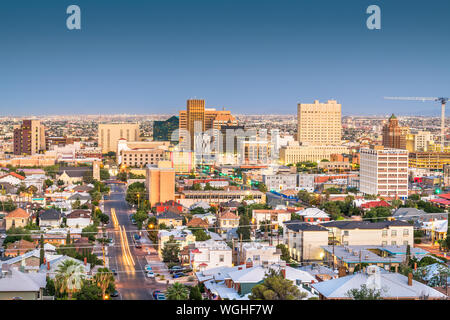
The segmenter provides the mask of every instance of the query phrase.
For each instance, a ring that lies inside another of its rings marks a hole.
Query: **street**
[[[122,184],[109,184],[111,189],[111,193],[104,202],[104,212],[110,216],[110,222],[107,230],[108,236],[114,240],[114,245],[108,247],[109,268],[116,270],[116,287],[119,293],[118,299],[127,300],[153,300],[152,294],[153,290],[166,290],[166,285],[158,283],[153,279],[147,278],[145,273],[144,268],[147,263],[146,259],[148,246],[143,246],[141,250],[134,247],[133,236],[138,232],[136,227],[132,224],[130,219],[131,211],[125,199],[126,186]]]

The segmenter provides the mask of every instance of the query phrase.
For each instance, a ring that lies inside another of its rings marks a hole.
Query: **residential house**
[[[375,266],[369,266],[365,272],[361,272],[339,278],[313,284],[312,287],[319,292],[319,296],[321,300],[349,300],[353,299],[349,295],[349,290],[355,289],[357,290],[361,289],[362,285],[366,285],[370,289],[378,290],[381,294],[381,298],[387,300],[410,300],[447,299],[446,295],[420,282],[413,280],[413,275],[410,273],[408,277],[398,273],[387,272]]]
[[[14,186],[19,186],[23,181],[24,183],[25,177],[14,172],[10,172],[2,176],[0,176],[0,182],[3,183],[8,183]]]
[[[369,210],[373,208],[381,207],[385,207],[388,208],[392,206],[387,202],[385,200],[381,200],[379,201],[372,201],[366,202],[361,204],[360,208],[364,210]]]
[[[288,247],[291,257],[295,260],[303,262],[309,260],[318,260],[322,259],[324,253],[323,252],[322,246],[328,245],[328,230],[322,226],[296,220],[284,222],[283,243]]]
[[[326,266],[315,263],[313,263],[297,268],[300,270],[307,272],[314,277],[320,282],[338,278],[338,274],[332,269]]]
[[[78,210],[74,210],[67,215],[66,216],[66,225],[70,228],[84,228],[92,224],[91,215],[91,214],[90,210],[76,209]]]
[[[42,228],[59,228],[62,222],[62,217],[61,212],[55,209],[49,209],[44,211],[39,214],[39,226]]]
[[[266,263],[262,265],[253,266],[251,262],[233,267],[222,267],[204,270],[196,273],[198,281],[205,285],[206,292],[209,298],[214,300],[229,299],[243,300],[247,298],[254,286],[263,282],[265,277],[269,273],[271,269],[282,274],[284,278],[290,280],[298,287],[300,291],[307,293],[307,297],[315,296],[312,292],[305,288],[310,288],[311,284],[318,282],[315,278],[306,272],[287,266],[283,263],[270,265]]]
[[[303,221],[313,223],[317,223],[321,222],[330,221],[330,215],[325,212],[324,211],[317,208],[308,208],[295,212],[302,217]]]
[[[204,241],[195,241],[194,248],[190,250],[190,263],[192,268],[194,272],[207,269],[219,267],[232,267],[232,249],[223,241],[216,241],[211,239]]]
[[[32,242],[22,239],[6,245],[6,249],[4,253],[5,257],[15,257],[23,254],[29,251],[36,249],[36,244]]]
[[[4,219],[5,221],[5,229],[7,230],[11,228],[12,227],[24,227],[30,222],[31,218],[31,214],[23,209],[19,208],[17,208],[6,215]]]
[[[42,300],[44,288],[46,287],[46,273],[26,273],[22,272],[17,268],[8,268],[0,271],[0,300]]]
[[[239,217],[235,214],[229,211],[228,211],[221,214],[218,219],[220,230],[226,230],[236,228],[239,226]]]
[[[256,228],[260,228],[260,224],[266,224],[267,221],[270,221],[273,229],[278,230],[278,227],[282,225],[285,221],[291,220],[291,213],[286,210],[278,210],[258,209],[254,209],[252,212],[252,217],[254,220],[255,225],[256,223]]]
[[[321,223],[322,226],[328,229],[329,233],[330,242],[335,242],[335,244],[341,244],[346,246],[357,245],[376,245],[380,246],[395,245],[414,245],[414,226],[407,222],[394,220],[394,221],[371,222],[369,221],[343,221],[336,221]]]
[[[406,254],[407,246],[378,246],[374,245],[338,246],[327,245],[329,246],[323,246],[325,254],[323,259],[325,263],[336,268],[344,267],[349,272],[353,272],[357,266],[366,265],[375,265],[383,268],[388,271],[392,269],[397,271],[400,264],[405,262],[407,258]],[[421,248],[410,247],[410,257],[413,258],[421,259],[429,253]]]
[[[208,221],[206,221],[200,218],[194,217],[187,223],[187,227],[200,228],[208,229],[209,225]]]
[[[164,247],[165,243],[169,241],[173,237],[177,244],[179,244],[180,249],[191,244],[195,243],[195,237],[190,230],[181,227],[177,227],[177,228],[169,230],[159,230],[158,235],[158,253],[161,257],[162,248]]]
[[[277,264],[281,262],[281,251],[274,246],[264,243],[253,242],[243,243],[241,253],[240,255],[238,251],[236,264],[240,264],[239,259],[243,262],[251,261],[254,266],[260,265],[264,262],[271,264]],[[236,243],[236,249],[239,249],[240,245],[239,247]]]
[[[156,217],[157,219],[158,225],[163,224],[167,226],[178,227],[183,225],[183,223],[184,217],[179,214],[179,213],[172,211],[165,211]]]
[[[155,204],[156,214],[162,213],[166,211],[177,211],[180,213],[184,211],[184,207],[180,204],[172,200],[170,200],[163,203],[159,202]]]

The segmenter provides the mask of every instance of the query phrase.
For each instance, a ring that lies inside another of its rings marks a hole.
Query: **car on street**
[[[156,296],[156,300],[166,300],[166,298],[165,294],[161,293]]]
[[[5,234],[1,234],[0,238],[3,239],[4,239],[8,236]]]
[[[113,297],[118,297],[119,296],[119,292],[117,290],[113,290],[115,291],[111,293],[110,296]]]
[[[115,269],[111,269],[111,273],[112,272],[114,276],[117,276],[117,271]]]
[[[152,271],[152,267],[149,265],[145,265],[144,269],[146,270],[144,271]]]
[[[172,274],[173,273],[182,271],[184,268],[180,266],[173,266],[173,267],[169,269],[169,272]]]
[[[114,246],[115,243],[113,239],[111,238],[109,238],[108,241],[108,246]]]
[[[163,293],[159,290],[154,290],[152,293],[153,298],[156,299],[157,295]]]
[[[149,278],[155,278],[155,275],[153,271],[147,271],[146,273],[146,277]]]
[[[186,276],[187,275],[182,272],[177,272],[173,274],[173,278],[176,279],[174,278],[178,278]]]

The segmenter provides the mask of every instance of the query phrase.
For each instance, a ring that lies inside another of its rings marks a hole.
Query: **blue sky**
[[[34,1],[16,0],[0,2],[0,115],[60,114],[175,113],[192,97],[204,98],[208,107],[224,107],[235,113],[255,114],[262,113],[296,114],[296,103],[335,98],[343,105],[343,114],[381,114],[388,113],[426,115],[439,114],[439,106],[435,103],[384,101],[383,96],[450,96],[450,20],[448,16],[450,5],[448,0],[423,1],[409,0],[382,1],[372,0],[163,0],[56,0]],[[377,3],[382,9],[382,30],[373,31],[366,29],[366,7]],[[73,3],[79,5],[82,12],[82,30],[71,31],[66,28],[66,8]]]

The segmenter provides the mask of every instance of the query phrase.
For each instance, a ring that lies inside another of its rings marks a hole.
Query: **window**
[[[387,241],[383,241],[382,244],[382,246],[387,246]]]
[[[396,230],[392,230],[391,232],[391,236],[397,236],[397,231]]]
[[[254,261],[259,261],[260,259],[260,255],[254,255],[253,258]]]
[[[396,245],[397,244],[396,241],[392,241],[391,244],[392,245]]]
[[[220,255],[219,257],[219,261],[222,262],[224,262],[224,255]]]
[[[344,241],[344,246],[348,246],[349,245],[348,241]]]
[[[383,230],[382,232],[382,236],[385,237],[389,234],[388,233],[387,230]]]
[[[348,236],[349,235],[349,231],[347,230],[344,231],[344,236]]]
[[[408,244],[408,241],[404,241],[403,244],[403,245],[408,246],[409,242]]]
[[[403,232],[404,237],[405,236],[409,235],[409,229],[404,229]]]

